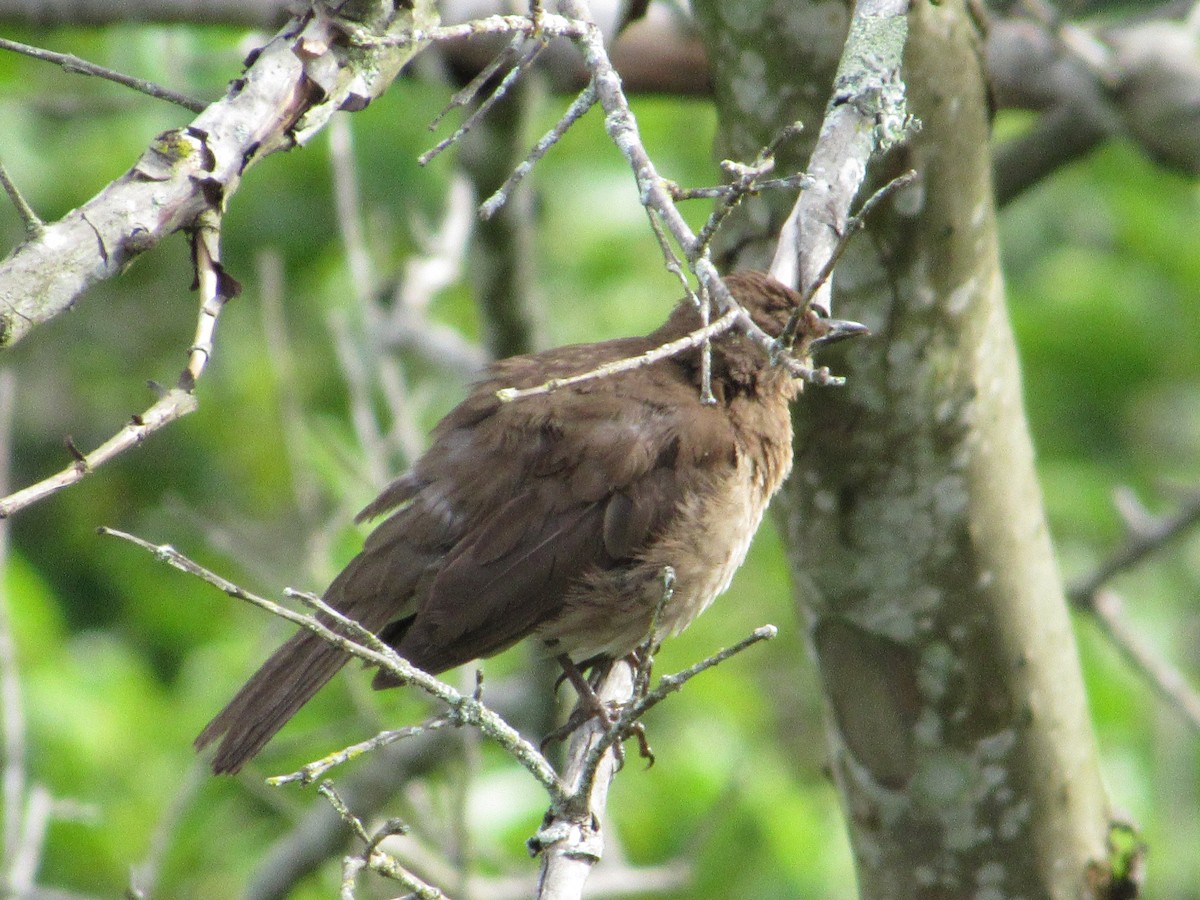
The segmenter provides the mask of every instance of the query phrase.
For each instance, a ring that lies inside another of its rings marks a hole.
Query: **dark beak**
[[[826,329],[824,333],[817,336],[809,343],[809,351],[860,335],[866,335],[870,333],[867,327],[854,321],[834,319],[820,319],[821,323]]]

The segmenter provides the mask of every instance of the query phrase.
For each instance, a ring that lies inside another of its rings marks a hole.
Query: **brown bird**
[[[716,403],[702,403],[699,348],[648,365],[510,402],[496,397],[502,387],[526,388],[640,354],[692,332],[702,324],[695,305],[685,299],[660,328],[646,336],[573,346],[498,361],[433,431],[431,448],[358,516],[359,521],[390,513],[324,595],[327,604],[371,630],[414,665],[435,674],[475,659],[491,656],[532,635],[552,655],[578,663],[627,656],[647,638],[663,591],[664,566],[675,571],[674,592],[658,623],[661,637],[681,631],[726,588],[747,550],[769,500],[789,472],[792,461],[789,403],[802,384],[736,328],[712,340],[711,386]],[[351,657],[304,629],[277,650],[195,740],[198,749],[220,738],[214,772],[237,772]],[[802,298],[762,272],[731,274],[724,283],[764,331],[777,336]],[[866,331],[861,325],[811,315],[804,318],[796,348],[804,356],[815,346]],[[395,677],[379,671],[374,687],[396,686]]]

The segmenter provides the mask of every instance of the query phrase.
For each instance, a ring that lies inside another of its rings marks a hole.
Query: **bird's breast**
[[[539,635],[553,654],[566,653],[577,662],[601,655],[621,658],[642,644],[654,629],[658,640],[682,632],[728,585],[744,560],[769,501],[791,468],[790,428],[785,423],[781,441],[775,436],[754,435],[752,441],[740,440],[732,464],[699,476],[679,498],[676,509],[656,539],[627,565],[587,574],[567,593],[561,613],[539,627]],[[664,574],[668,567],[674,572],[673,592],[664,604]],[[652,621],[661,606],[658,622]]]

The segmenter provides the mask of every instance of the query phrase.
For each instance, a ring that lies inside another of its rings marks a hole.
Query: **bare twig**
[[[25,225],[25,229],[27,237],[35,237],[40,234],[43,228],[43,222],[37,215],[10,177],[5,167],[0,163],[0,184],[5,190]]]
[[[502,69],[514,61],[525,41],[525,36],[517,32],[503,51],[494,56],[490,62],[463,87],[454,93],[446,105],[429,123],[429,130],[434,131],[451,111],[463,107],[472,102],[487,83]]]
[[[368,868],[403,885],[415,900],[448,900],[440,890],[429,885],[408,871],[393,857],[377,848],[385,838],[405,833],[408,829],[398,820],[388,820],[373,836],[368,833],[362,823],[345,804],[329,780],[319,785],[318,790],[330,803],[342,819],[365,845],[364,853],[357,856],[347,856],[344,861],[341,894],[342,900],[350,900],[355,897],[355,883],[359,872],[364,868]]]
[[[777,634],[777,628],[772,625],[764,625],[730,647],[725,648],[678,673],[661,677],[655,688],[623,709],[621,714],[603,736],[590,748],[589,755],[584,767],[585,778],[593,777],[603,753],[614,743],[628,734],[632,725],[640,720],[648,711],[671,695],[682,689],[685,684],[697,675],[723,662],[762,641],[773,639]],[[648,656],[651,645],[649,641],[640,651]]]
[[[510,193],[525,177],[552,146],[559,141],[566,131],[596,103],[596,96],[594,85],[590,84],[580,92],[559,121],[536,143],[527,156],[512,172],[500,188],[481,204],[479,212],[482,219],[490,219],[507,200]]]
[[[707,187],[691,188],[684,188],[673,182],[668,182],[667,189],[674,200],[681,201],[696,199],[726,199],[740,192],[734,184],[724,184]],[[804,188],[813,181],[805,172],[784,177],[758,180],[744,194],[752,196],[770,190]]]
[[[745,311],[738,307],[729,311],[716,321],[683,337],[655,348],[639,356],[622,359],[603,365],[584,373],[550,380],[542,384],[528,388],[504,388],[495,393],[503,403],[549,392],[571,385],[601,377],[608,377],[619,372],[643,367],[698,346],[706,340],[728,330],[746,316]]]
[[[729,184],[728,188],[698,233],[697,239],[701,247],[709,247],[713,237],[720,226],[745,197],[752,193],[762,177],[774,170],[774,157],[765,149],[753,163],[744,164],[729,160],[722,161],[721,166],[726,173],[734,176],[734,181]]]
[[[305,765],[293,773],[268,778],[268,783],[275,786],[296,782],[302,785],[311,784],[330,770],[362,755],[403,739],[415,736],[456,724],[450,717],[443,716],[432,719],[419,726],[413,726],[381,732],[369,740],[349,746]]]
[[[1200,696],[1177,669],[1166,661],[1158,651],[1141,637],[1129,624],[1124,615],[1123,604],[1115,592],[1101,587],[1091,598],[1088,611],[1112,643],[1132,667],[1147,680],[1172,709],[1181,714],[1191,727],[1200,731]]]
[[[110,439],[82,458],[58,473],[42,481],[15,492],[0,500],[0,520],[22,509],[80,481],[101,465],[141,443],[152,434],[174,421],[194,411],[199,404],[191,392],[176,388],[169,391],[144,412],[136,416]]]
[[[772,625],[764,625],[736,643],[677,673],[661,677],[657,687],[637,702],[630,716],[630,722],[634,721],[673,693],[678,692],[689,681],[696,676],[740,653],[759,642],[772,639],[777,635],[778,629]]]
[[[1117,575],[1135,566],[1152,554],[1200,523],[1200,493],[1185,501],[1177,512],[1158,521],[1153,521],[1130,531],[1128,539],[1122,546],[1092,572],[1068,589],[1068,597],[1072,604],[1081,609],[1089,609],[1096,594],[1100,588]]]
[[[446,149],[461,140],[464,135],[481,120],[494,105],[505,96],[518,79],[529,70],[549,41],[544,37],[536,41],[523,55],[514,67],[508,71],[494,90],[460,126],[455,132],[418,157],[418,164],[425,166]]]
[[[203,111],[209,104],[143,79],[132,77],[86,61],[71,54],[58,53],[7,39],[0,38],[0,50],[7,50],[59,65],[65,72],[97,77],[117,83],[155,98],[167,101],[197,113]]]
[[[1179,712],[1193,728],[1200,730],[1200,694],[1191,687],[1186,678],[1132,628],[1124,616],[1123,605],[1118,595],[1104,586],[1113,578],[1132,568],[1200,524],[1200,494],[1190,498],[1171,516],[1158,520],[1147,518],[1130,527],[1128,540],[1094,570],[1068,589],[1067,596],[1073,606],[1091,615],[1109,639],[1132,667],[1146,679],[1171,708]]]

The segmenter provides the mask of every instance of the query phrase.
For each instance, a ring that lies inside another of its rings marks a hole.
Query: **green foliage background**
[[[117,896],[165,833],[159,897],[235,897],[266,848],[320,798],[310,791],[265,788],[261,779],[373,733],[375,725],[418,722],[424,703],[399,691],[372,697],[357,670],[326,690],[240,780],[211,779],[193,757],[190,740],[287,629],[94,530],[106,524],[173,545],[254,590],[276,597],[285,585],[317,590],[358,547],[351,513],[373,496],[349,419],[346,382],[331,345],[330,318],[342,315],[362,338],[333,209],[326,137],[253,168],[230,204],[223,237],[226,266],[246,287],[221,318],[216,355],[199,389],[201,410],[89,479],[14,518],[5,584],[20,665],[29,777],[72,804],[50,827],[39,882],[97,896]],[[1196,486],[1200,465],[1200,192],[1117,143],[1021,197],[1002,213],[1006,273],[1025,367],[1026,393],[1053,530],[1067,579],[1094,567],[1123,537],[1111,491],[1126,484],[1156,513]],[[679,669],[769,620],[781,626],[780,638],[704,676],[648,722],[659,763],[647,772],[631,765],[618,780],[610,805],[625,853],[639,865],[687,861],[694,880],[672,897],[852,897],[852,872],[833,792],[824,770],[822,724],[777,537],[767,525],[728,595],[658,658],[660,673]],[[14,486],[38,480],[68,463],[64,435],[91,449],[153,400],[145,381],[174,382],[192,335],[195,313],[185,241],[179,236],[138,261],[124,277],[93,289],[75,311],[40,329],[0,361],[17,376],[18,410],[12,442]],[[646,331],[660,321],[677,293],[645,225],[631,178],[592,113],[540,165],[537,280],[546,339],[560,344]],[[1114,805],[1141,825],[1150,848],[1147,897],[1200,897],[1200,741],[1085,620],[1078,627],[1096,726]],[[0,56],[0,157],[43,218],[56,219],[126,170],[155,133],[187,122],[187,114],[113,86],[11,55]],[[434,140],[423,127],[447,99],[446,87],[407,78],[352,121],[370,245],[380,272],[392,278],[441,213],[453,155],[421,170],[413,159]],[[12,34],[210,98],[218,95],[255,39],[238,31],[130,28]],[[1139,631],[1195,680],[1200,668],[1200,543],[1193,535],[1116,584]],[[532,873],[522,845],[539,820],[545,803],[508,761],[485,750],[467,803],[481,871]],[[703,102],[643,98],[634,103],[649,148],[664,174],[690,186],[714,182],[713,113]],[[286,271],[285,318],[296,375],[285,382],[264,334],[259,258],[264,251],[280,254]],[[427,428],[459,397],[469,376],[405,358],[415,413]],[[428,786],[426,826],[447,831],[462,766],[452,766]],[[480,327],[466,284],[442,292],[432,316],[477,337]],[[313,551],[295,488],[305,478],[316,484],[330,539]],[[484,667],[501,692],[525,667],[519,649]],[[295,896],[334,897],[339,873],[332,864]],[[22,237],[14,210],[0,205],[0,237],[6,250]],[[286,391],[304,412],[299,434],[284,428],[281,398]],[[549,126],[564,102],[550,97],[538,121]],[[1024,127],[1017,118],[1001,121],[1000,132]],[[423,808],[409,795],[400,814]]]

